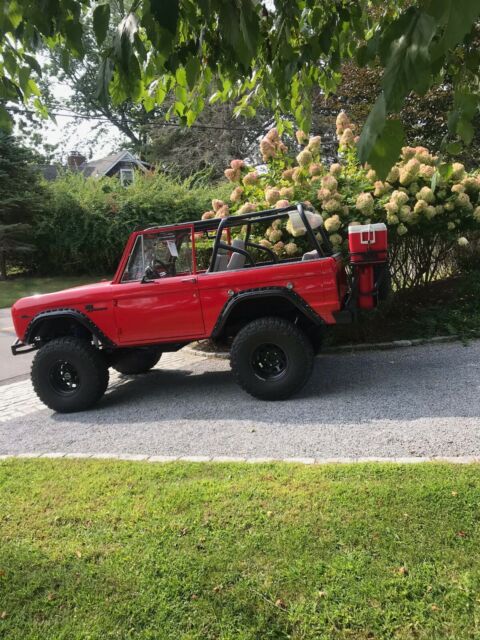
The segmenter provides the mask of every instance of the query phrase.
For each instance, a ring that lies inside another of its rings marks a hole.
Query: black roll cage
[[[180,225],[168,225],[161,227],[146,227],[141,231],[160,231],[165,232],[171,229],[177,231],[184,226],[193,228],[193,232],[206,232],[207,238],[211,238],[208,234],[209,230],[216,233],[208,272],[212,271],[219,249],[226,250],[244,255],[251,265],[255,267],[255,262],[248,252],[239,247],[235,247],[222,241],[222,234],[224,230],[237,226],[247,225],[247,232],[245,238],[245,247],[249,246],[264,251],[270,255],[274,263],[278,263],[278,256],[269,248],[250,241],[251,227],[254,223],[278,219],[293,211],[298,212],[314,249],[318,251],[319,256],[326,257],[335,254],[327,233],[322,225],[316,230],[322,236],[322,243],[318,241],[304,210],[311,208],[300,202],[285,207],[241,214],[237,214],[226,218],[215,218],[184,223]]]
[[[222,231],[235,226],[246,225],[245,247],[249,246],[267,252],[272,258],[274,263],[278,262],[278,257],[271,249],[250,241],[251,229],[253,223],[278,219],[279,215],[283,217],[291,211],[297,211],[300,216],[313,247],[322,257],[333,255],[333,248],[323,226],[318,227],[318,231],[322,237],[322,244],[318,241],[306,215],[304,202],[280,208],[236,215],[218,220],[217,224],[213,224],[213,220],[201,221],[194,223],[194,231],[207,231],[216,228],[216,235],[208,271],[212,271],[219,249],[235,252],[245,256],[252,266],[255,266],[255,262],[248,252],[241,248],[222,242]]]

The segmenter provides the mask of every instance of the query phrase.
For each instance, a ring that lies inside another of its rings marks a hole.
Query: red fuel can
[[[375,286],[374,275],[374,265],[360,265],[357,267],[358,271],[358,291],[359,295],[358,300],[358,308],[366,310],[375,308],[374,288]]]

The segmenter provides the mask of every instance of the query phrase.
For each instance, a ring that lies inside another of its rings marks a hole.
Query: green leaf
[[[97,80],[97,87],[96,96],[99,101],[103,104],[107,104],[109,97],[109,86],[112,79],[113,74],[114,64],[111,58],[107,57],[102,60],[99,68]]]
[[[433,17],[418,10],[409,10],[410,17],[406,31],[392,43],[382,83],[385,95],[386,107],[388,111],[398,111],[401,107],[406,96],[413,90],[421,94],[427,90],[431,80],[430,56],[428,50],[436,29],[436,22]]]
[[[150,0],[150,9],[151,13],[160,26],[174,35],[176,34],[179,15],[179,0]]]
[[[142,99],[142,103],[147,113],[151,112],[155,106],[156,103],[155,96],[147,93]]]
[[[383,129],[376,141],[369,156],[368,161],[381,179],[384,180],[387,176],[392,166],[397,162],[405,137],[402,123],[398,120],[387,120]]]
[[[13,125],[13,120],[10,115],[4,107],[0,105],[0,131],[10,133],[12,129]]]
[[[452,142],[448,144],[447,143],[446,149],[448,153],[452,155],[456,155],[460,153],[462,151],[463,147],[461,143],[459,142]]]
[[[358,152],[360,161],[362,164],[368,161],[373,148],[376,144],[377,140],[384,128],[386,119],[386,107],[384,94],[382,93],[377,100],[368,117],[362,130],[358,146]]]
[[[200,73],[201,67],[200,62],[198,58],[191,57],[188,61],[185,68],[186,70],[186,77],[188,86],[191,91],[194,87],[195,83]]]
[[[476,115],[478,107],[479,101],[478,96],[474,94],[461,89],[456,89],[454,97],[454,104],[456,108],[460,111],[463,116],[470,120]]]
[[[35,70],[38,75],[42,75],[42,70],[39,64],[36,59],[32,56],[28,55],[24,55],[24,62],[29,65],[31,69]]]
[[[29,95],[35,95],[39,97],[41,96],[41,92],[39,87],[38,86],[32,78],[30,78],[27,83],[27,88],[26,90]]]
[[[21,89],[25,92],[27,89],[27,85],[30,75],[31,71],[30,67],[26,66],[23,66],[18,72],[18,78]]]
[[[480,13],[480,3],[476,0],[436,0],[432,4],[433,9],[432,13],[436,15],[437,19],[445,25],[445,29],[442,37],[434,48],[434,53],[435,57],[439,56],[451,50],[456,45],[462,41],[466,34],[470,32],[473,24]]]
[[[129,60],[132,55],[132,45],[139,26],[137,17],[130,12],[118,25],[114,40],[114,50],[116,58],[121,64],[124,70],[128,70]]]
[[[110,3],[104,3],[96,6],[93,13],[93,28],[96,40],[99,46],[101,46],[105,40],[108,30],[109,23],[110,17]]]
[[[64,29],[68,45],[69,45],[73,54],[78,57],[82,56],[84,52],[83,41],[83,30],[82,25],[79,21],[74,19],[70,17],[70,18],[65,21]]]
[[[175,75],[177,84],[184,88],[188,87],[187,86],[187,76],[186,71],[184,67],[179,67],[176,71]]]
[[[251,2],[244,0],[240,5],[240,28],[246,48],[248,51],[250,58],[255,57],[260,33],[258,19],[254,6]]]
[[[120,75],[117,70],[113,75],[112,79],[107,88],[110,96],[114,105],[120,104],[126,100],[128,96]]]
[[[451,163],[443,163],[438,167],[438,171],[443,180],[448,180],[451,176],[453,172],[453,167]]]
[[[457,132],[460,137],[467,145],[470,144],[474,136],[475,130],[472,124],[469,120],[463,118],[458,121],[457,127]]]

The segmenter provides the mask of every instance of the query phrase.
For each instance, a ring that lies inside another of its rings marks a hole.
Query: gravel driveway
[[[263,402],[249,397],[234,384],[227,362],[197,357],[184,352],[166,355],[150,374],[129,378],[115,375],[106,396],[94,410],[70,415],[53,414],[36,400],[28,380],[0,387],[0,454],[35,452],[95,453],[99,452],[179,456],[188,455],[261,457],[311,457],[323,459],[334,457],[480,456],[480,340],[466,346],[456,343],[383,351],[321,356],[316,360],[314,374],[300,395],[288,401],[273,403]]]

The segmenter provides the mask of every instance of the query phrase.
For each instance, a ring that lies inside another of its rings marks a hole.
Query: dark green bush
[[[68,174],[49,184],[48,208],[36,218],[35,233],[37,252],[37,268],[39,272],[61,274],[112,273],[115,269],[129,234],[136,229],[145,227],[199,219],[206,208],[211,208],[211,199],[229,188],[224,186],[200,187],[191,187],[191,181],[177,182],[161,174],[137,175],[135,182],[126,188],[122,186],[117,178],[87,179],[77,174]]]

